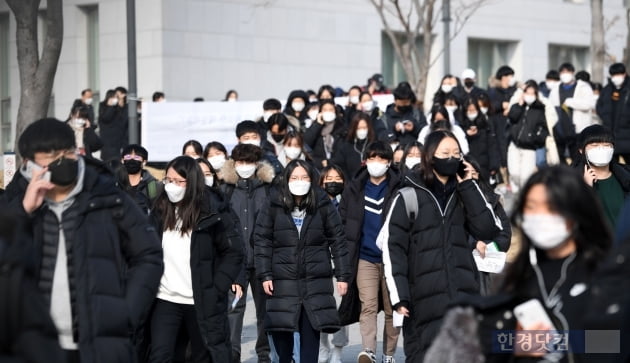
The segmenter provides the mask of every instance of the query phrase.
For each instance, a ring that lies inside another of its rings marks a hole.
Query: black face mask
[[[461,161],[460,159],[453,158],[451,157],[443,159],[434,156],[432,159],[434,169],[439,175],[446,176],[450,177],[456,175],[457,172],[460,165]]]
[[[128,174],[136,174],[140,172],[142,168],[142,162],[138,160],[132,160],[125,160],[124,162],[125,170],[126,168]]]
[[[48,165],[48,169],[51,174],[50,181],[54,184],[60,186],[68,186],[72,184],[76,181],[78,174],[78,160],[63,157],[59,159],[54,161]]]
[[[466,80],[464,83],[467,89],[468,87],[469,89],[473,87],[475,83],[473,80]]]
[[[339,182],[327,182],[325,183],[324,184],[324,190],[330,195],[335,197],[343,192],[344,186],[344,184]]]
[[[271,133],[272,139],[277,143],[279,143],[283,141],[286,135],[287,134],[281,134]]]
[[[406,105],[408,106],[396,106],[396,110],[397,109],[399,113],[404,114],[408,113],[412,111],[412,106],[410,105]]]

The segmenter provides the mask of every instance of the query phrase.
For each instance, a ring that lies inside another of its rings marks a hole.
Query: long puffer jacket
[[[620,88],[617,88],[610,82],[603,88],[597,102],[596,107],[597,114],[601,119],[603,125],[610,129],[615,137],[615,152],[621,154],[630,153],[630,78],[626,77],[624,82]]]
[[[63,223],[68,255],[68,270],[73,321],[73,334],[79,347],[81,362],[134,362],[136,357],[130,335],[145,319],[156,294],[163,269],[160,243],[154,227],[149,224],[146,216],[125,193],[116,187],[114,177],[104,166],[96,161],[85,158],[86,167],[83,179],[83,189],[76,195],[74,203],[63,214]],[[58,222],[54,212],[44,205],[28,216],[22,206],[22,202],[28,182],[19,172],[8,187],[0,206],[18,217],[20,223],[28,227],[24,229],[21,238],[32,241],[33,251],[33,264],[40,289],[46,298],[50,299],[58,242]]]
[[[212,358],[212,362],[230,361],[231,352],[230,331],[227,314],[228,310],[228,299],[227,294],[242,268],[243,254],[243,245],[237,218],[219,192],[211,188],[205,188],[202,205],[202,213],[192,232],[190,250],[191,257],[190,262],[194,302],[200,333],[207,350]]]
[[[316,330],[328,333],[336,332],[340,327],[339,319],[333,294],[333,268],[331,264],[331,252],[335,267],[334,274],[338,281],[347,282],[349,278],[348,256],[343,229],[338,212],[323,191],[318,188],[316,192],[316,212],[306,214],[300,234],[294,223],[290,212],[284,209],[281,195],[276,190],[272,194],[269,208],[264,208],[262,214],[258,219],[254,233],[256,272],[261,281],[273,281],[273,295],[268,297],[266,306],[265,329],[269,331],[297,331],[301,309],[305,309],[310,322]]]
[[[447,200],[446,207],[442,209],[435,194],[422,180],[416,172],[406,177],[407,184],[414,187],[418,200],[418,211],[415,221],[410,221],[404,203],[399,197],[393,202],[389,227],[389,239],[383,249],[388,251],[384,255],[385,272],[392,305],[396,307],[405,306],[410,310],[411,318],[405,322],[405,351],[408,362],[421,362],[423,353],[436,335],[449,303],[462,296],[479,294],[477,277],[478,273],[472,257],[472,248],[468,242],[469,235],[473,235],[480,240],[491,239],[501,230],[501,221],[494,213],[491,205],[487,202],[475,181],[467,180],[458,184]]]
[[[532,150],[545,146],[545,140],[549,133],[547,126],[545,112],[545,106],[541,101],[537,101],[529,105],[525,105],[515,104],[511,106],[508,116],[509,121],[512,125],[510,131],[510,136],[511,140],[518,148]]]

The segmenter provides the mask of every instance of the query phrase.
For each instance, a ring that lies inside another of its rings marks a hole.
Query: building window
[[[10,18],[8,13],[2,13],[0,16],[0,150],[3,152],[13,150],[11,136],[11,106],[10,89],[9,66],[9,20]]]
[[[468,38],[468,66],[476,72],[478,86],[485,88],[489,86],[489,80],[493,78],[497,69],[503,65],[513,64],[516,49],[518,42],[486,39],[480,39]]]
[[[567,62],[573,64],[576,70],[590,70],[590,61],[589,46],[578,46],[554,44],[549,44],[548,51],[549,69],[557,69],[562,64]]]
[[[395,49],[389,37],[384,30],[381,34],[382,54],[382,74],[388,87],[394,88],[400,82],[408,80],[403,67],[395,52]],[[422,36],[421,35],[416,38],[416,46],[420,51],[421,57],[424,52],[424,45]],[[405,45],[406,41],[406,34],[398,32],[394,34],[400,44]],[[414,64],[418,64],[419,60],[412,54],[412,61]]]
[[[100,65],[99,61],[100,57],[99,48],[99,16],[98,5],[80,7],[86,18],[86,32],[87,68],[87,78],[88,82],[87,87],[93,90],[93,106],[96,114],[98,114],[98,105],[100,100],[100,96],[99,92],[100,88]]]

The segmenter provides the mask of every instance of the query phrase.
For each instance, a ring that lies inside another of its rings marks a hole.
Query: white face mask
[[[93,98],[90,97],[90,98],[85,99],[84,103],[87,105],[91,105],[93,101]]]
[[[350,96],[349,98],[349,102],[352,104],[357,105],[359,102],[359,96]]]
[[[230,98],[226,101],[229,102],[235,102],[238,100],[235,98]]]
[[[109,106],[113,106],[117,104],[118,103],[118,99],[114,97],[115,98],[110,98],[108,102]]]
[[[524,102],[528,105],[530,105],[536,101],[536,96],[534,95],[524,95]]]
[[[368,162],[366,163],[368,172],[370,176],[377,178],[382,177],[387,171],[389,167],[389,165],[376,161],[371,161],[373,162]]]
[[[362,107],[365,112],[369,112],[373,110],[374,106],[374,101],[366,101],[362,103]]]
[[[301,112],[304,109],[305,105],[303,102],[292,102],[291,106],[293,110],[297,112]]]
[[[480,107],[480,111],[485,115],[488,113],[489,109],[486,107]]]
[[[82,127],[86,124],[86,120],[85,119],[77,118],[78,119],[74,119],[74,123],[75,127]]]
[[[247,139],[249,140],[242,141],[241,144],[247,144],[254,145],[260,147],[261,144],[261,140],[259,139]]]
[[[368,129],[357,129],[356,132],[356,138],[360,140],[363,140],[367,138],[368,134]]]
[[[446,110],[450,113],[452,114],[457,108],[457,106],[445,106]]]
[[[174,183],[169,183],[165,185],[164,189],[170,202],[173,203],[177,203],[183,200],[185,194],[186,188],[178,185]]]
[[[263,121],[266,122],[269,120],[269,119],[274,113],[270,111],[265,111],[263,114]]]
[[[421,163],[421,158],[419,157],[407,157],[405,161],[405,165],[406,165],[408,169],[412,169],[415,166]]]
[[[611,81],[616,87],[620,87],[624,82],[625,80],[625,76],[623,75],[615,75],[611,77]]]
[[[521,226],[523,231],[529,238],[534,245],[538,248],[545,250],[553,249],[559,246],[569,238],[570,234],[566,224],[565,218],[556,214],[524,214]]]
[[[564,72],[560,74],[560,80],[563,84],[567,84],[571,83],[574,79],[574,77],[573,73],[569,72]]]
[[[285,147],[284,150],[286,157],[292,160],[294,160],[298,158],[302,152],[302,149],[298,147]]]
[[[244,164],[240,165],[237,165],[235,168],[238,175],[242,178],[246,179],[251,177],[255,173],[256,169],[256,164]]]
[[[546,87],[550,90],[554,89],[557,85],[557,82],[555,81],[545,81],[545,83]]]
[[[307,113],[309,119],[312,120],[316,120],[319,112],[316,110],[312,110]]]
[[[335,121],[336,117],[336,113],[335,112],[327,111],[322,113],[322,120],[325,122],[331,122]]]
[[[395,152],[397,148],[400,145],[397,143],[394,143],[390,144],[390,146],[393,152]]]
[[[478,116],[478,113],[476,112],[474,113],[467,113],[467,116],[470,121],[474,121]]]
[[[586,151],[586,155],[588,160],[592,165],[600,167],[608,165],[611,161],[614,153],[614,148],[606,146],[601,146],[593,148]]]
[[[441,90],[445,93],[450,93],[453,89],[454,87],[451,85],[447,84],[443,84],[442,86],[441,84]]]
[[[304,120],[304,124],[306,129],[310,128],[313,123],[313,121],[316,119],[311,119],[310,117]]]
[[[306,195],[309,191],[311,187],[311,182],[307,181],[298,180],[294,181],[290,181],[288,184],[289,190],[293,195],[298,196],[302,196]]]
[[[217,155],[210,157],[208,160],[209,162],[215,170],[219,170],[222,168],[226,161],[226,159],[224,155]]]
[[[205,176],[205,185],[209,187],[212,187],[214,183],[214,177],[210,175],[211,176]]]

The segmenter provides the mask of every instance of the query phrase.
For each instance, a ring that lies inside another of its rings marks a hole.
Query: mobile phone
[[[465,177],[467,173],[466,166],[463,161],[460,161],[460,162],[457,173],[461,178],[463,178]]]
[[[544,308],[541,303],[538,299],[532,299],[518,305],[514,309],[514,313],[517,320],[523,328],[523,329],[527,329],[535,324],[542,323],[548,326],[553,330],[555,330],[552,322]]]

